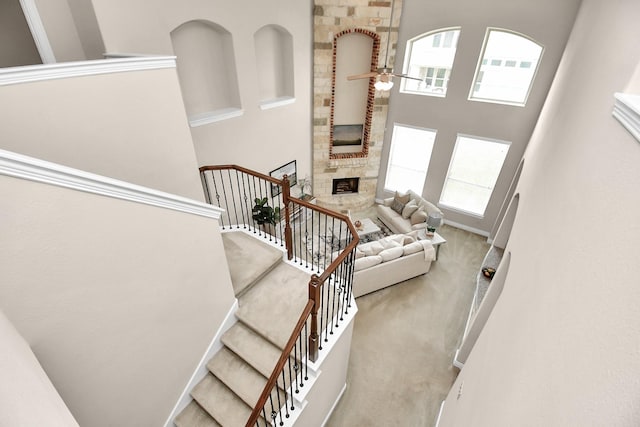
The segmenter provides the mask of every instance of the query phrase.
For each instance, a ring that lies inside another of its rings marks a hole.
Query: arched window
[[[407,42],[405,61],[403,69],[404,73],[411,77],[418,78],[422,81],[411,79],[402,79],[401,92],[438,96],[445,96],[455,56],[457,44],[460,33],[460,28],[448,28],[426,33],[412,39]]]
[[[523,35],[509,31],[489,28],[486,35],[482,54],[476,72],[469,99],[475,100],[525,106],[543,51],[543,46]]]

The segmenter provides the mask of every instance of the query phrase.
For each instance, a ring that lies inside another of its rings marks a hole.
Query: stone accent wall
[[[382,146],[387,116],[389,92],[375,91],[374,107],[369,135],[369,144],[365,157],[330,158],[330,147],[333,64],[333,41],[335,36],[341,32],[357,29],[374,32],[380,35],[380,51],[378,57],[378,67],[383,67],[386,53],[387,35],[391,13],[392,1],[344,0],[315,0],[314,15],[314,83],[313,190],[319,205],[338,211],[349,209],[357,210],[373,205],[378,181]],[[359,193],[354,195],[332,195],[332,179],[344,177],[360,177]],[[396,0],[393,16],[388,66],[394,64],[395,46],[402,7],[402,0]],[[398,85],[398,79],[393,80]]]

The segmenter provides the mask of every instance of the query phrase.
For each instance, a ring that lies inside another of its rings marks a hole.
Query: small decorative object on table
[[[357,228],[355,229],[361,230],[362,228],[362,222],[360,220],[357,220],[354,222],[354,226]]]
[[[483,275],[487,278],[490,279],[492,279],[496,271],[494,268],[490,267],[483,267],[482,270]]]

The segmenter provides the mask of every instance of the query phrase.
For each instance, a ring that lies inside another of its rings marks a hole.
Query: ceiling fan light
[[[375,89],[378,90],[382,91],[386,91],[390,90],[393,86],[394,82],[390,80],[385,82],[385,81],[378,80],[374,85]]]

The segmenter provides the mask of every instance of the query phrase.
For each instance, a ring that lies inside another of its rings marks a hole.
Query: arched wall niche
[[[363,158],[368,156],[372,117],[374,108],[375,87],[374,89],[375,78],[348,81],[346,76],[377,70],[380,42],[380,36],[374,32],[358,28],[345,30],[336,34],[333,41],[333,64],[331,101],[329,159]]]
[[[508,207],[513,197],[514,193],[519,181],[524,164],[524,157],[520,162],[511,183],[504,200],[496,220],[492,229],[489,236],[489,240],[490,242],[494,241],[499,227],[500,227]],[[499,247],[504,248],[504,245]]]
[[[511,254],[509,251],[502,259],[497,269],[486,294],[466,334],[463,339],[463,342],[455,358],[458,366],[462,366],[467,360],[479,336],[487,321],[503,290],[508,274],[510,264]]]
[[[505,215],[499,227],[494,240],[493,245],[501,249],[505,249],[508,242],[515,219],[517,213],[519,202],[519,193],[514,195],[509,205]]]
[[[192,127],[202,125],[242,114],[240,100],[232,37],[230,33],[223,27],[210,21],[194,20],[182,24],[170,33],[174,51],[177,57],[177,70],[186,110]]]
[[[293,39],[292,35],[283,27],[271,24],[263,27],[254,33],[254,40],[260,100],[261,108],[266,108],[288,101],[293,101],[294,95]]]

